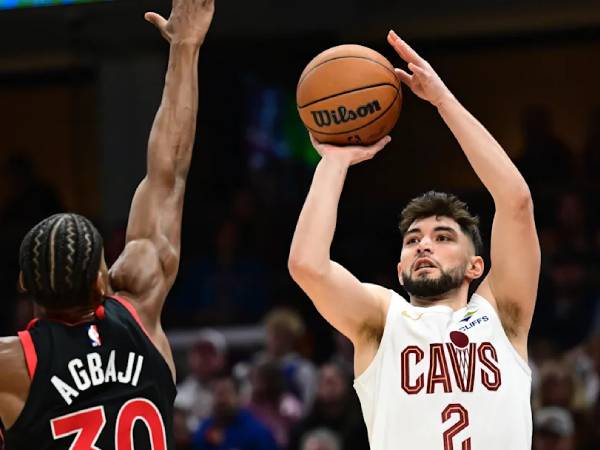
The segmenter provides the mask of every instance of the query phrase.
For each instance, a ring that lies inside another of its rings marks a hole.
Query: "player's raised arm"
[[[495,303],[508,336],[522,355],[526,357],[526,343],[535,303],[540,267],[540,249],[534,221],[532,198],[527,184],[504,150],[485,128],[458,102],[429,64],[393,32],[389,32],[388,40],[403,60],[407,62],[410,73],[396,68],[397,75],[415,94],[436,106],[440,114],[454,135],[476,173],[493,198],[496,209],[491,238],[491,267],[489,275],[478,291],[491,301]]]
[[[368,333],[370,329],[382,329],[385,321],[386,306],[389,299],[389,292],[381,287],[362,283],[347,270],[339,264],[330,259],[330,248],[333,238],[336,224],[338,204],[348,169],[351,165],[370,159],[390,141],[389,137],[385,137],[371,147],[337,147],[325,144],[320,144],[313,139],[313,144],[322,157],[315,172],[312,184],[297,224],[291,247],[288,264],[291,276],[308,295],[324,318],[356,344],[360,341],[362,332]]]
[[[179,264],[182,211],[187,174],[190,166],[195,134],[198,99],[198,54],[212,20],[214,9],[214,0],[173,0],[171,15],[168,20],[155,13],[147,13],[144,18],[155,25],[171,46],[162,100],[154,121],[148,142],[147,165],[147,174],[136,190],[131,207],[124,251],[111,270],[111,282],[114,289],[132,302],[146,323],[151,325],[159,323],[160,314],[166,295],[176,276]]]

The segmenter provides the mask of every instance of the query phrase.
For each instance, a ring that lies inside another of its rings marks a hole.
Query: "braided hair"
[[[23,240],[20,249],[19,262],[23,277],[23,287],[30,293],[40,305],[55,309],[66,308],[80,305],[88,300],[100,266],[103,246],[102,236],[90,221],[82,216],[70,213],[64,213],[51,216],[40,222],[29,231]]]

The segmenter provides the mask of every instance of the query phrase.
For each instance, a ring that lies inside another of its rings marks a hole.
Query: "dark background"
[[[186,197],[181,271],[166,308],[164,322],[168,331],[183,337],[203,326],[253,329],[273,306],[288,306],[300,312],[309,329],[301,344],[301,352],[318,364],[327,360],[333,350],[332,331],[287,275],[286,260],[294,225],[309,185],[316,160],[293,110],[294,87],[305,64],[324,48],[343,43],[360,43],[376,49],[399,64],[384,40],[391,27],[426,57],[459,99],[490,130],[523,171],[533,191],[543,254],[542,276],[530,347],[535,387],[544,385],[544,366],[558,363],[567,373],[572,392],[562,405],[578,419],[578,448],[594,448],[593,431],[585,428],[598,412],[600,306],[600,209],[598,205],[600,156],[600,3],[589,0],[471,0],[406,2],[350,0],[287,2],[272,0],[246,1],[217,0],[215,20],[200,56],[200,104],[196,146]],[[154,29],[142,19],[145,10],[169,13],[169,2],[129,1],[0,12],[0,285],[3,293],[0,332],[8,335],[24,325],[31,314],[29,299],[16,295],[18,245],[28,228],[55,211],[72,210],[92,218],[104,236],[109,261],[121,251],[130,199],[145,170],[145,144],[161,95],[168,48]],[[373,161],[351,169],[342,198],[333,256],[363,279],[400,290],[395,271],[401,240],[396,228],[399,212],[409,199],[431,188],[458,193],[482,219],[482,231],[487,240],[494,205],[436,111],[406,90],[403,109],[390,146]],[[542,393],[533,405],[545,405]],[[243,350],[234,359],[244,360]]]

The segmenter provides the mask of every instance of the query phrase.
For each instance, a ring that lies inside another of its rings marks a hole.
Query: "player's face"
[[[474,256],[474,248],[468,237],[463,233],[459,225],[454,220],[441,216],[437,217],[433,216],[415,221],[406,232],[403,241],[403,247],[398,270],[401,282],[409,293],[417,297],[426,298],[436,297],[452,290],[459,288],[462,284],[480,276],[483,269],[482,258]]]

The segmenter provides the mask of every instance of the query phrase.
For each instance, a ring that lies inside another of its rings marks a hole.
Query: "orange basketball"
[[[296,97],[299,114],[304,124],[319,141],[338,145],[351,144],[372,144],[389,133],[397,121],[401,109],[402,95],[399,81],[390,62],[378,52],[360,45],[341,45],[329,49],[321,53],[312,60],[303,71],[298,84]]]

